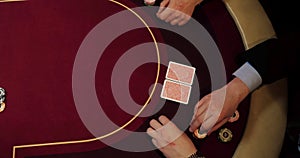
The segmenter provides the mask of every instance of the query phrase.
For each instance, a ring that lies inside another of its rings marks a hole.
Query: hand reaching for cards
[[[195,107],[193,116],[190,127],[190,132],[194,132],[196,129],[200,127],[200,125],[206,123],[204,129],[206,129],[210,131],[206,131],[208,135],[219,128],[226,123],[236,110],[239,104],[249,93],[250,92],[248,88],[239,78],[236,78],[223,87],[207,95],[200,100]],[[211,106],[213,114],[208,114],[208,116],[218,117],[217,119],[216,117],[217,122],[210,120],[214,120],[214,118],[210,117],[209,117],[204,121],[206,113],[207,110],[209,106]],[[221,111],[220,115],[216,115],[217,111],[220,111],[221,109]]]
[[[196,5],[201,3],[204,0],[163,0],[160,5],[160,8],[158,12],[157,13],[157,17],[164,21],[169,23],[172,25],[178,25],[180,26],[186,24],[190,19],[192,15]]]
[[[184,132],[177,128],[177,126],[166,117],[164,116],[160,116],[158,120],[151,120],[150,122],[150,126],[147,130],[148,135],[152,136],[152,141],[155,146],[168,158],[181,158],[188,157],[197,151],[197,150],[192,142],[189,138]]]

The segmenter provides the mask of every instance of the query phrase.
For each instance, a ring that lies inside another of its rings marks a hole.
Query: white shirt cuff
[[[250,91],[251,92],[257,88],[262,84],[262,79],[258,72],[247,62],[243,65],[237,70],[232,74],[237,77],[243,81],[246,84]]]

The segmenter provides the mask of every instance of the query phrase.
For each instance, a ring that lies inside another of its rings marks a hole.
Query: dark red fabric
[[[0,156],[6,158],[12,157],[12,150],[15,145],[31,144],[86,139],[94,137],[83,124],[79,117],[75,107],[72,92],[72,70],[76,54],[82,41],[92,28],[107,17],[119,11],[125,9],[108,1],[91,0],[87,1],[77,0],[31,0],[26,2],[0,3],[0,86],[7,90],[7,109],[0,116]],[[228,81],[232,78],[231,74],[238,67],[235,63],[235,57],[244,50],[238,30],[222,2],[217,0],[210,1],[196,9],[194,16],[210,33],[215,40],[222,54],[226,67]],[[124,34],[113,41],[121,46],[115,48],[113,43],[106,49],[103,58],[99,61],[106,65],[105,70],[98,66],[96,76],[96,86],[97,94],[106,114],[120,126],[133,117],[118,108],[111,95],[110,88],[110,74],[113,66],[117,60],[125,51],[138,44],[153,41],[149,35],[138,38],[142,34],[148,35],[146,28]],[[108,147],[99,141],[89,143],[17,149],[16,157],[72,158],[95,157],[159,157],[163,155],[157,150],[141,153],[127,152]],[[187,132],[201,152],[209,158],[222,157],[231,157],[242,136],[246,122],[249,100],[245,100],[241,105],[239,110],[241,115],[240,120],[234,123],[224,125],[233,131],[234,136],[230,144],[218,142],[216,132],[203,141],[196,140]],[[159,41],[170,45],[183,52],[197,70],[200,85],[202,97],[210,92],[210,80],[207,67],[202,57],[198,55],[197,50],[186,41],[173,33],[155,30],[155,34]],[[156,71],[156,65],[147,64],[141,67],[134,74],[130,83],[130,91],[137,102],[143,102],[147,96],[145,92],[155,77]],[[154,117],[138,118],[125,129],[145,132],[151,118],[155,118],[161,114],[171,117],[179,105],[168,101],[165,107]],[[138,6],[131,1],[121,1],[130,7]],[[163,81],[163,74],[167,68],[162,67],[161,77],[159,83]],[[103,98],[102,90],[107,90],[104,99]],[[139,1],[135,1],[139,5],[144,5]],[[138,90],[133,86],[140,86]],[[116,54],[110,55],[110,51]]]

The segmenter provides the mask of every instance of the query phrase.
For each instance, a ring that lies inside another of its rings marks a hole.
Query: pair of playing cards
[[[189,99],[191,91],[191,86],[193,82],[195,72],[195,68],[193,67],[174,62],[170,61],[168,67],[166,75],[166,80],[164,81],[163,88],[161,94],[161,98],[185,104],[188,104]]]

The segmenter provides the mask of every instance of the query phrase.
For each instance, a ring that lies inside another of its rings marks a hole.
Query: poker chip
[[[0,104],[4,102],[6,98],[4,97],[6,96],[1,96],[0,99]]]
[[[199,129],[196,129],[193,134],[194,137],[200,139],[204,139],[207,135],[207,133],[201,134],[199,133]]]
[[[240,116],[238,111],[235,111],[235,112],[232,117],[229,117],[231,118],[227,121],[231,123],[237,121],[239,119],[239,115]]]
[[[5,100],[5,94],[6,96],[5,91],[4,89],[0,87],[0,104],[2,104]]]
[[[4,111],[5,109],[5,103],[4,102],[0,104],[0,113]]]
[[[144,0],[144,4],[148,6],[153,6],[154,5],[156,0]]]
[[[224,128],[220,130],[218,136],[219,140],[226,143],[226,142],[230,142],[232,140],[233,136],[232,132],[227,128]]]

